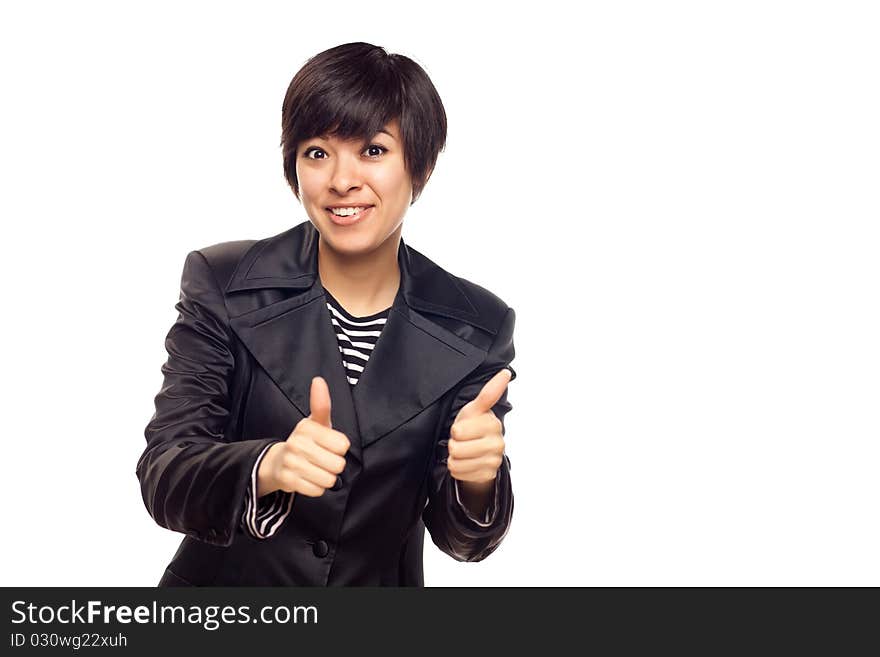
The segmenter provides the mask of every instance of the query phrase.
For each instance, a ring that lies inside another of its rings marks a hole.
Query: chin
[[[322,240],[335,251],[342,253],[353,255],[368,252],[374,250],[378,246],[376,236],[370,232],[357,233],[335,230],[339,227],[331,225],[325,230],[319,230]]]

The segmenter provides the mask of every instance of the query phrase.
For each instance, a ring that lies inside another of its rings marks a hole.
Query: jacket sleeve
[[[199,251],[187,254],[183,269],[179,302],[174,306],[180,313],[164,341],[168,357],[162,368],[164,382],[155,400],[155,411],[145,430],[146,446],[135,468],[145,506],[157,524],[211,544],[228,547],[237,531],[243,531],[241,523],[246,493],[257,460],[278,437],[255,440],[227,441],[226,432],[230,417],[230,387],[235,365],[227,314],[222,294],[207,261]]]
[[[510,364],[515,354],[513,339],[515,312],[509,307],[500,329],[482,364],[458,387],[448,416],[443,423],[434,462],[430,474],[428,501],[422,516],[433,542],[444,552],[456,560],[473,562],[483,560],[498,547],[508,531],[513,513],[514,501],[510,475],[510,460],[505,452],[495,480],[494,492],[484,518],[476,518],[461,502],[457,482],[449,473],[447,466],[449,433],[456,416],[462,407],[476,397],[484,385],[500,370],[506,368],[511,370],[511,381],[517,376]],[[492,410],[502,424],[502,435],[505,435],[504,417],[512,408],[506,390]]]

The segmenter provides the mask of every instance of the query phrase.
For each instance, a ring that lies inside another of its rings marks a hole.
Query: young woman
[[[184,263],[177,320],[167,335],[164,380],[145,434],[147,445],[136,467],[146,508],[158,525],[186,535],[158,585],[207,585],[423,585],[422,553],[426,527],[435,545],[458,561],[479,561],[494,552],[508,531],[513,509],[509,459],[504,452],[504,415],[510,410],[506,387],[512,377],[514,310],[481,286],[450,274],[402,241],[403,216],[424,188],[446,139],[446,117],[440,98],[425,71],[410,59],[366,43],[349,43],[315,55],[292,79],[282,107],[282,144],[285,177],[310,219],[272,238],[221,243],[190,252]]]

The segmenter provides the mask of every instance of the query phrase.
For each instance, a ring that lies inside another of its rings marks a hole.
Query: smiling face
[[[328,246],[338,252],[352,255],[372,252],[398,230],[411,203],[413,190],[411,177],[405,166],[403,144],[400,137],[399,124],[396,118],[366,143],[356,140],[343,140],[333,136],[317,137],[305,140],[297,146],[296,169],[301,201],[310,219]],[[359,208],[354,215],[347,208]],[[330,210],[337,207],[337,214]]]

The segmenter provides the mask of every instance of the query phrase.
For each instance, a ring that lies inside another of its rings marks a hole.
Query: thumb
[[[456,420],[461,420],[480,415],[489,411],[496,405],[504,393],[510,380],[512,375],[509,369],[505,368],[494,375],[483,387],[475,398],[463,406],[457,415]]]
[[[318,423],[332,429],[331,418],[331,400],[328,386],[325,380],[321,376],[317,376],[312,379],[310,391],[310,418]]]

